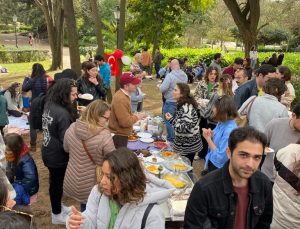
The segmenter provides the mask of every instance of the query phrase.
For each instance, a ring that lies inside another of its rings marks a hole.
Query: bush
[[[47,50],[6,50],[2,48],[1,50],[0,48],[0,63],[19,63],[26,62],[43,61],[49,58],[49,51]]]

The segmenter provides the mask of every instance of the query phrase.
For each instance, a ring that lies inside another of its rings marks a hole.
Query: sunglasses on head
[[[34,215],[32,214],[27,213],[25,212],[14,210],[5,206],[1,205],[0,208],[0,209],[4,209],[2,210],[12,212],[24,218],[29,222],[30,222],[30,229],[33,229],[33,219]]]

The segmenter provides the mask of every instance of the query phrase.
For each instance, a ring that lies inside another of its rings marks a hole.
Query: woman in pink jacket
[[[64,150],[69,153],[69,160],[64,181],[64,194],[72,198],[81,203],[81,211],[84,211],[89,194],[96,182],[96,174],[95,170],[97,165],[102,164],[103,156],[115,149],[111,134],[107,126],[110,114],[110,108],[106,103],[101,100],[95,100],[86,107],[81,116],[76,122],[72,124],[66,132],[64,138]]]

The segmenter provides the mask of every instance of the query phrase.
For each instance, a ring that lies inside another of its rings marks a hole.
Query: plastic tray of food
[[[178,173],[168,172],[164,174],[162,174],[161,179],[168,181],[171,184],[177,189],[183,189],[192,188],[193,186],[193,182],[190,177],[186,174],[182,173]]]
[[[183,173],[193,170],[193,167],[188,164],[182,160],[172,160],[168,161],[164,163],[166,168],[174,172],[185,172]]]

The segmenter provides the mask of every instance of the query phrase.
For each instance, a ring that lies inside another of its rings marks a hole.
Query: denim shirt
[[[237,127],[235,120],[227,120],[229,121],[222,122],[218,122],[216,127],[213,131],[213,139],[212,139],[217,148],[213,151],[209,146],[208,148],[208,152],[205,158],[205,168],[207,167],[208,161],[208,160],[215,166],[221,169],[228,159],[226,152],[226,150],[228,146],[228,141],[230,133]]]

